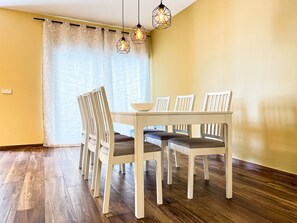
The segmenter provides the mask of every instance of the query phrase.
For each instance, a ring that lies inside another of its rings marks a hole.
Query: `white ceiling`
[[[121,0],[0,0],[0,7],[17,10],[64,17],[71,18],[104,24],[115,26],[121,26]],[[152,30],[151,19],[152,10],[160,4],[160,0],[140,0],[140,23],[148,30]],[[132,27],[137,24],[137,0],[125,0],[125,27]],[[163,0],[163,4],[167,6],[171,11],[173,16],[192,4],[197,0]]]

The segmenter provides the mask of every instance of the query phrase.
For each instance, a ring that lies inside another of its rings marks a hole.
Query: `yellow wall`
[[[18,145],[25,144],[38,144],[43,142],[42,115],[42,96],[41,79],[42,65],[41,61],[42,55],[42,23],[34,20],[32,14],[0,9],[0,70],[0,89],[12,89],[14,94],[10,95],[0,94],[0,146]]]
[[[152,64],[153,89],[154,97],[169,95],[173,98],[177,95],[182,94],[194,93],[197,95],[195,109],[199,110],[202,106],[204,95],[207,92],[226,90],[233,90],[232,108],[234,112],[233,145],[234,157],[244,160],[297,174],[297,49],[297,0],[198,0],[197,2],[173,18],[172,25],[168,30],[156,30],[152,32]]]

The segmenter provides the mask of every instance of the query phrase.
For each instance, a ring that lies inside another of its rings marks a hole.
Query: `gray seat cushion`
[[[224,147],[225,145],[225,143],[221,141],[211,139],[201,138],[173,138],[175,139],[170,139],[168,142],[168,144],[173,143],[182,146],[190,148],[202,148],[219,147]]]
[[[147,137],[148,137],[160,140],[168,140],[174,138],[188,138],[188,136],[186,135],[175,133],[161,132],[157,132],[155,133],[149,133],[144,136]]]
[[[135,138],[124,135],[119,134],[115,134],[114,137],[115,142],[120,142],[129,141],[133,141],[134,139]],[[94,145],[96,144],[96,139],[92,138],[89,138],[89,142]]]
[[[116,134],[114,138],[115,140],[115,142],[121,142],[128,141],[132,141],[135,139],[133,137],[125,136],[127,135]]]
[[[154,129],[144,129],[143,132],[144,135],[149,133],[164,132],[166,132],[164,130]],[[135,136],[134,135],[135,130],[133,129],[130,130],[130,135],[131,135]]]
[[[134,141],[128,141],[126,142],[121,142],[115,143],[114,156],[130,155],[134,154]],[[161,151],[161,148],[157,146],[147,142],[144,142],[144,151],[145,153],[152,152],[156,152]],[[107,155],[108,153],[108,148],[104,147],[101,147],[101,151]]]

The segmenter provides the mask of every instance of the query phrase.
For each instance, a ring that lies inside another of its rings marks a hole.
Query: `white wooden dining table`
[[[134,127],[135,131],[134,135],[135,139],[135,161],[134,165],[135,177],[135,216],[139,219],[145,217],[144,196],[144,168],[143,164],[144,158],[144,152],[143,147],[144,140],[143,129],[147,126],[162,125],[185,124],[196,124],[217,123],[221,123],[225,124],[226,128],[224,128],[226,132],[226,142],[227,147],[225,164],[226,168],[226,198],[232,198],[232,112],[202,112],[198,111],[186,112],[175,112],[171,111],[165,112],[150,112],[137,111],[133,112],[111,112],[113,122],[129,125]]]

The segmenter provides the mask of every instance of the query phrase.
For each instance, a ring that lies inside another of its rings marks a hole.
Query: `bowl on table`
[[[135,110],[140,111],[148,111],[153,109],[154,105],[154,103],[146,102],[145,103],[141,102],[142,103],[131,103],[131,107]]]

